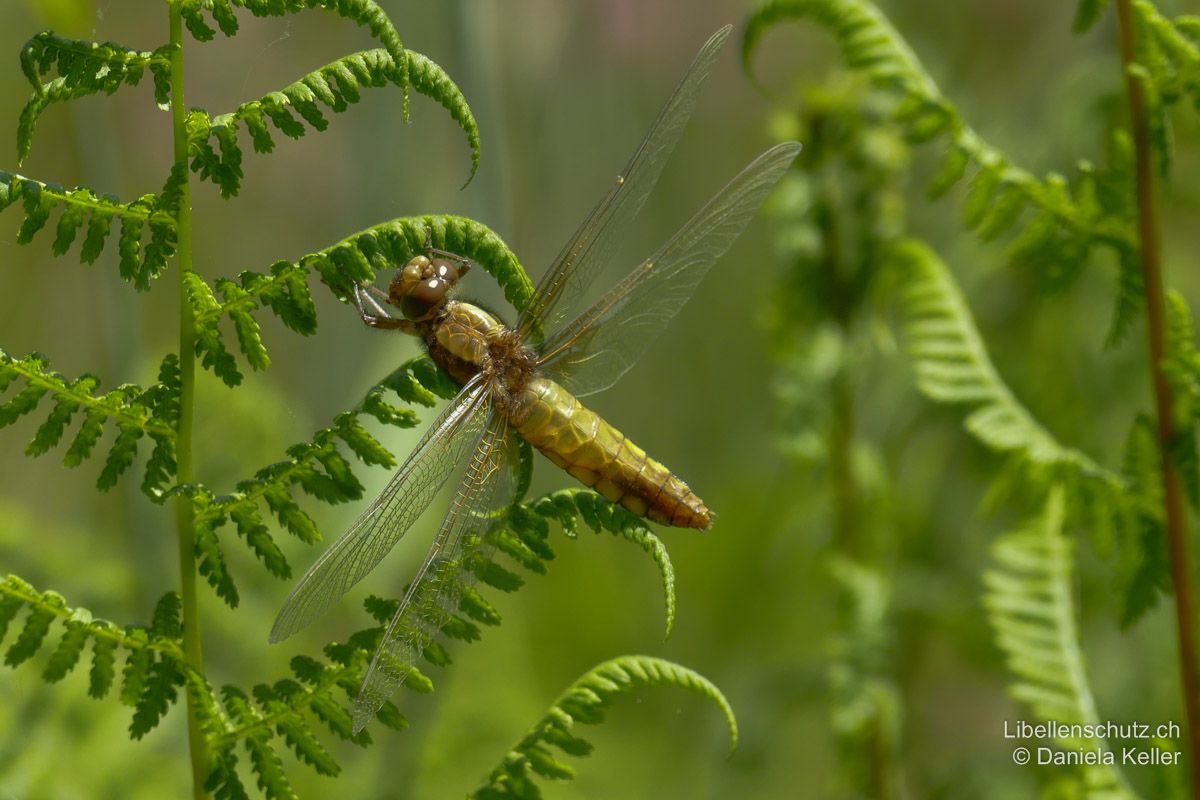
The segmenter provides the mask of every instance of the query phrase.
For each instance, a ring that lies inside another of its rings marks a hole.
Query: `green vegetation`
[[[0,586],[0,640],[13,627],[5,664],[39,663],[44,682],[57,683],[82,664],[89,644],[88,695],[106,699],[121,675],[116,699],[133,709],[129,739],[144,739],[183,697],[194,797],[247,798],[250,784],[268,798],[298,797],[281,754],[288,751],[321,776],[337,776],[342,768],[321,737],[371,745],[371,734],[352,725],[350,705],[399,601],[369,596],[364,605],[373,625],[312,655],[293,656],[289,676],[270,683],[213,685],[203,651],[228,646],[204,634],[197,576],[232,610],[242,603],[228,549],[234,532],[271,576],[287,580],[293,572],[276,534],[285,531],[310,546],[322,538],[314,518],[298,501],[331,504],[362,500],[366,490],[349,455],[366,467],[396,468],[398,459],[362,422],[405,428],[419,423],[414,409],[451,397],[456,389],[426,356],[408,361],[368,390],[363,399],[278,460],[222,492],[194,467],[205,442],[196,437],[198,364],[233,391],[246,381],[236,351],[254,372],[271,366],[260,319],[270,313],[295,334],[313,335],[318,311],[307,280],[314,273],[338,299],[347,300],[354,282],[374,283],[376,271],[400,265],[430,245],[468,257],[489,272],[518,311],[532,297],[532,284],[514,255],[495,232],[464,216],[393,218],[298,259],[230,277],[204,276],[193,256],[204,226],[193,214],[193,177],[213,182],[224,200],[237,196],[243,185],[242,128],[259,154],[275,149],[270,127],[295,140],[307,131],[328,129],[325,112],[344,113],[366,87],[396,86],[407,118],[409,88],[441,104],[468,139],[472,177],[479,165],[480,132],[465,98],[445,72],[428,58],[404,48],[389,16],[372,0],[203,0],[172,0],[164,10],[170,40],[151,52],[41,32],[21,49],[21,66],[34,91],[17,125],[18,158],[30,156],[37,122],[51,105],[134,87],[150,72],[155,104],[171,112],[173,160],[161,190],[128,203],[85,186],[69,190],[17,174],[0,172],[0,208],[17,207],[25,214],[15,240],[26,245],[55,218],[52,251],[61,256],[85,232],[79,260],[97,262],[118,220],[118,275],[141,293],[174,270],[178,289],[178,349],[162,357],[156,381],[146,387],[127,383],[101,395],[96,374],[67,378],[38,353],[16,358],[0,350],[0,426],[43,414],[25,455],[40,456],[62,444],[73,422],[82,417],[62,459],[69,468],[103,456],[97,489],[110,491],[136,463],[147,502],[174,505],[179,567],[178,587],[157,601],[150,624],[117,625],[11,574]],[[525,582],[504,563],[535,573],[546,573],[552,522],[574,538],[580,522],[635,542],[655,560],[664,583],[668,633],[675,617],[674,573],[666,548],[645,522],[587,492],[567,489],[524,503],[532,456],[525,446],[526,479],[519,495],[448,575],[419,577],[460,582],[455,608],[417,609],[424,661],[433,667],[450,664],[450,650],[430,634],[471,642],[502,615],[473,584],[511,593]],[[239,33],[239,16],[276,17],[323,9],[365,28],[383,47],[343,57],[269,94],[216,117],[184,103],[186,30],[197,43]],[[737,742],[732,709],[716,687],[697,673],[664,660],[633,656],[604,663],[580,679],[495,771],[476,796],[539,797],[536,778],[570,779],[571,770],[548,755],[547,744],[584,756],[591,745],[570,731],[573,721],[599,722],[601,706],[639,686],[678,685],[710,699],[721,709]],[[410,722],[389,700],[374,716],[385,727],[402,731]],[[433,692],[430,678],[415,668],[404,685],[417,693]],[[145,438],[154,444],[139,462],[138,443]],[[112,442],[97,448],[107,429]]]
[[[1200,17],[1176,0],[967,0],[748,0],[744,3],[406,3],[401,0],[28,0],[0,5],[0,51],[22,54],[0,78],[0,153],[0,357],[0,797],[317,797],[1180,798],[1200,796],[1194,557],[1200,496],[1200,346],[1196,342],[1195,216],[1200,210]],[[767,139],[802,141],[805,148],[757,221],[635,370],[587,403],[687,480],[718,516],[707,534],[656,527],[604,502],[526,451],[520,496],[463,564],[463,602],[427,643],[420,669],[362,733],[352,734],[353,704],[365,667],[431,535],[442,500],[350,600],[282,646],[267,646],[267,632],[295,577],[380,489],[454,388],[408,338],[362,327],[349,292],[433,244],[476,262],[462,290],[512,321],[561,243],[621,165],[698,44],[725,22],[740,23],[741,61],[725,54],[673,161],[597,287],[639,263]],[[1004,738],[1015,722],[1178,724],[1178,735]],[[1016,746],[1118,754],[1115,764],[1015,765]],[[1121,763],[1127,746],[1159,758],[1156,764]]]

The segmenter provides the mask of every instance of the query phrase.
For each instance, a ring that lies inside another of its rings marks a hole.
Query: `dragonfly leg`
[[[358,287],[360,291],[359,297],[374,309],[377,316],[388,317],[392,316],[387,311],[376,299],[376,297],[381,298],[386,301],[390,299],[387,294],[373,285],[364,286],[359,283]]]
[[[409,320],[392,318],[370,295],[361,284],[356,283],[354,285],[354,297],[362,322],[371,328],[388,329],[397,329],[415,335],[417,333],[415,325]],[[367,309],[368,302],[375,310]]]
[[[467,273],[472,265],[472,262],[468,259],[452,252],[433,247],[432,242],[432,228],[427,228],[425,249],[427,257],[431,259],[435,256],[439,256],[455,262],[459,265],[459,276],[460,278]]]

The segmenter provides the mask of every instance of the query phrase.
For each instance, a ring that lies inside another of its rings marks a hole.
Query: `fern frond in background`
[[[841,47],[848,66],[869,78],[876,86],[897,96],[894,118],[914,144],[939,139],[947,143],[940,167],[929,188],[931,198],[944,194],[974,169],[963,199],[963,224],[986,242],[1014,232],[1009,258],[1045,273],[1061,276],[1058,281],[1072,279],[1088,262],[1094,247],[1101,244],[1116,253],[1120,266],[1119,293],[1107,341],[1114,344],[1126,335],[1140,305],[1141,288],[1131,205],[1124,193],[1101,190],[1117,176],[1128,172],[1128,164],[1118,158],[1103,172],[1084,161],[1073,183],[1057,172],[1038,178],[988,142],[970,126],[952,102],[946,99],[910,48],[880,10],[868,0],[768,0],[757,7],[747,21],[741,52],[748,72],[755,51],[764,33],[784,19],[806,19],[829,29]],[[1128,147],[1114,151],[1118,155],[1128,152]]]
[[[1099,714],[1086,672],[1077,621],[1077,611],[1073,596],[1075,580],[1071,543],[1063,534],[1066,496],[1061,486],[1050,490],[1043,512],[1020,529],[997,539],[991,547],[995,565],[982,575],[986,590],[983,601],[998,644],[1017,680],[1010,689],[1014,698],[1030,707],[1037,719],[1045,722],[1098,726],[1105,718]],[[1119,766],[1102,764],[1080,765],[1077,792],[1095,798],[1136,798]],[[1109,749],[1103,739],[1068,737],[1057,740],[1066,751]]]
[[[949,270],[926,245],[912,240],[900,241],[889,257],[899,271],[897,288],[907,352],[913,363],[918,388],[933,401],[970,409],[963,422],[968,432],[991,451],[1015,454],[1034,494],[1057,482],[1066,488],[1068,523],[1087,534],[1098,553],[1107,556],[1117,550],[1115,582],[1122,599],[1122,623],[1129,625],[1154,606],[1162,593],[1169,590],[1167,563],[1163,546],[1163,522],[1153,433],[1147,441],[1146,419],[1134,420],[1121,473],[1109,470],[1075,448],[1061,444],[1019,402],[993,366],[967,306]]]
[[[710,700],[718,707],[729,728],[731,755],[738,743],[738,728],[732,707],[717,687],[698,673],[667,661],[646,656],[623,656],[598,665],[580,677],[554,702],[546,714],[510,751],[479,788],[468,796],[474,800],[535,800],[542,797],[536,779],[563,781],[575,778],[574,768],[562,761],[559,753],[579,757],[590,755],[593,746],[579,734],[578,725],[601,723],[604,718],[604,710],[614,699],[643,687],[672,686],[685,689]]]
[[[1160,177],[1170,174],[1174,144],[1168,110],[1182,98],[1193,96],[1200,62],[1200,23],[1193,17],[1168,18],[1150,0],[1118,0],[1115,5],[1120,48],[1111,47],[1114,83],[1124,70],[1131,123],[1127,130],[1114,124],[1113,99],[1101,97],[1095,110],[1107,155],[1103,169],[1081,160],[1071,181],[1056,171],[1040,177],[980,135],[957,105],[947,98],[887,16],[871,0],[764,0],[748,16],[742,51],[747,73],[764,34],[784,20],[806,20],[831,33],[848,68],[890,101],[864,104],[846,128],[894,125],[913,147],[937,139],[944,146],[928,193],[933,200],[961,183],[962,226],[984,244],[1008,237],[1005,260],[1033,268],[1004,287],[1019,292],[992,305],[1054,300],[1104,253],[1119,268],[1106,343],[1113,353],[1143,313],[1150,333],[1150,373],[1161,369],[1173,391],[1164,391],[1162,376],[1153,375],[1157,420],[1134,410],[1120,470],[1060,440],[1020,402],[996,369],[956,281],[932,248],[899,230],[884,243],[878,260],[879,294],[897,302],[900,327],[919,391],[932,401],[961,409],[968,434],[1007,461],[987,483],[991,507],[1027,516],[1033,503],[1046,506],[1037,523],[995,545],[1001,568],[988,573],[990,615],[1017,682],[1017,692],[1046,721],[1098,721],[1075,621],[1073,564],[1063,531],[1086,533],[1107,563],[1103,569],[1119,591],[1118,622],[1128,628],[1175,588],[1187,728],[1181,748],[1200,762],[1195,736],[1197,713],[1189,535],[1171,496],[1175,470],[1194,511],[1200,504],[1200,458],[1195,438],[1196,343],[1188,306],[1182,295],[1167,293],[1165,338],[1154,189],[1146,166],[1153,157]],[[1045,778],[1046,796],[1126,797],[1134,794],[1124,776],[1103,767],[1061,780]],[[813,199],[787,230],[801,242],[829,240],[826,204]],[[1110,4],[1102,0],[1078,3],[1074,29],[1081,34],[1095,27]],[[1183,785],[1164,773],[1148,779],[1155,796],[1176,796]],[[866,161],[847,160],[850,181],[873,177]],[[1054,328],[1056,336],[1073,334],[1065,314]],[[1026,358],[1044,357],[1036,341],[1026,341]],[[1066,747],[1108,747],[1104,742],[1071,742]],[[804,224],[816,231],[816,239],[803,239]],[[1200,770],[1193,764],[1192,785],[1200,787]],[[887,194],[891,185],[878,180],[875,191]],[[836,306],[838,294],[825,291],[826,302]],[[1060,380],[1080,374],[1075,364]],[[1104,437],[1090,436],[1089,449]]]
[[[834,627],[827,640],[826,683],[830,697],[829,723],[835,735],[836,770],[827,790],[836,796],[896,798],[905,796],[902,726],[904,701],[893,680],[891,583],[896,532],[887,517],[892,483],[881,447],[861,431],[870,412],[865,387],[878,346],[872,298],[884,267],[881,255],[905,226],[904,176],[910,165],[909,148],[891,117],[892,100],[853,75],[836,75],[777,108],[770,121],[774,136],[807,142],[804,152],[769,207],[775,227],[775,248],[786,268],[776,286],[767,318],[777,372],[774,382],[779,431],[785,453],[795,460],[798,481],[817,473],[828,508],[828,542],[820,554],[823,582],[834,609]],[[801,518],[807,523],[812,512],[804,508]]]
[[[912,361],[918,389],[934,402],[967,406],[970,410],[964,421],[965,428],[983,444],[997,451],[1016,451],[1033,464],[1059,466],[1119,488],[1120,479],[1077,450],[1060,444],[1016,399],[991,362],[962,294],[947,268],[932,250],[914,239],[898,241],[887,257],[897,270],[896,283],[907,354]]]

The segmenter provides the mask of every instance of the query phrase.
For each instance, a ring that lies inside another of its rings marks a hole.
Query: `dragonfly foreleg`
[[[390,317],[390,314],[373,298],[379,298],[384,300],[390,302],[388,294],[374,285],[366,285],[358,284],[358,288],[370,294],[363,297],[368,301],[379,314],[386,317]]]
[[[393,318],[387,312],[369,293],[370,288],[380,291],[374,286],[366,287],[356,282],[354,282],[354,297],[362,322],[370,327],[382,329],[397,329],[415,335],[417,334],[416,327],[410,320]]]
[[[433,247],[432,240],[433,233],[432,228],[427,227],[425,248],[426,256],[432,260],[435,256],[447,259],[453,261],[459,265],[459,278],[466,274],[472,265],[472,262],[468,259],[452,252]]]

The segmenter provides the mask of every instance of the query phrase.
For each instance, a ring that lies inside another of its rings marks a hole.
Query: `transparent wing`
[[[282,641],[310,623],[330,608],[352,587],[375,567],[430,504],[451,473],[464,462],[484,428],[490,403],[486,388],[481,380],[471,380],[457,395],[425,434],[412,453],[376,500],[368,507],[345,534],[330,546],[299,582],[278,614],[269,637],[270,642]]]
[[[702,48],[615,184],[574,233],[539,284],[535,295],[522,312],[518,326],[521,335],[528,338],[533,331],[553,332],[587,290],[607,261],[617,234],[624,231],[643,205],[688,122],[697,102],[699,93],[732,28],[727,25],[711,37]]]
[[[401,686],[429,641],[437,637],[449,616],[456,613],[464,590],[473,584],[476,577],[468,562],[474,558],[487,558],[484,535],[513,497],[516,485],[513,440],[503,415],[492,412],[486,427],[477,439],[466,470],[429,552],[409,587],[400,606],[390,622],[369,667],[355,702],[353,729],[355,733],[362,729],[394,691]]]
[[[540,365],[545,373],[580,398],[604,389],[621,377],[641,356],[652,341],[692,295],[710,267],[730,247],[756,213],[767,194],[791,164],[801,147],[796,143],[784,143],[769,149],[747,166],[649,259],[641,264],[583,314],[544,343]]]

